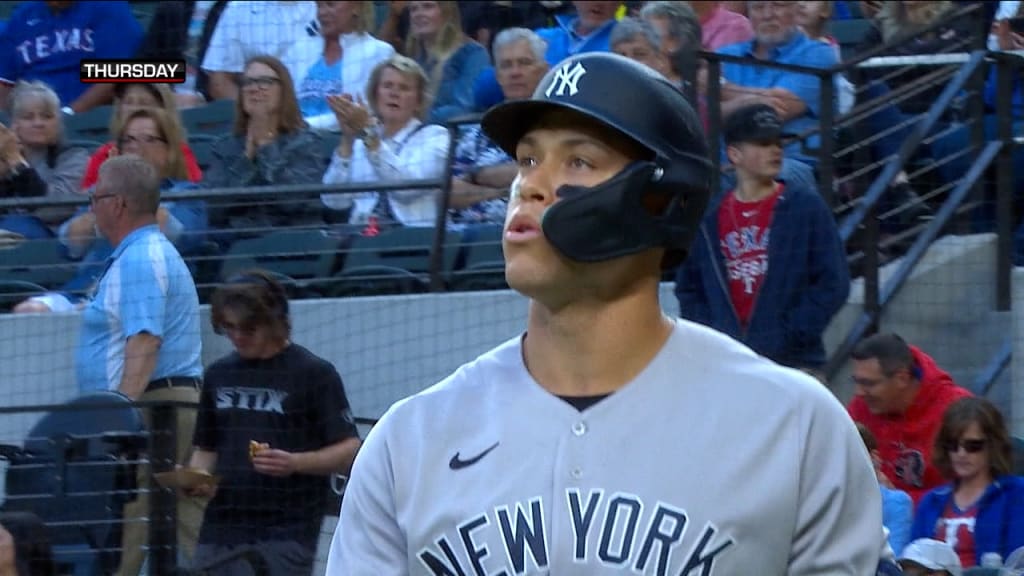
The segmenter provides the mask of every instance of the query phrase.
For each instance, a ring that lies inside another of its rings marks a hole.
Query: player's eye
[[[537,166],[537,161],[535,157],[531,156],[524,156],[526,155],[518,157],[517,162],[518,166],[522,168],[529,168]]]
[[[570,167],[574,169],[591,169],[594,167],[592,163],[585,159],[577,156],[570,158],[569,163]]]

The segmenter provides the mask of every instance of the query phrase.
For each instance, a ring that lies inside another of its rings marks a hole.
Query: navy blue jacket
[[[1024,478],[1013,476],[1001,476],[990,485],[979,501],[974,531],[976,557],[980,561],[982,555],[989,552],[997,552],[1005,559],[1016,549],[1024,545]],[[936,525],[953,495],[953,486],[948,484],[934,489],[927,493],[918,504],[911,533],[911,539],[936,538]]]
[[[676,292],[682,317],[711,327],[744,343],[756,352],[783,365],[805,368],[821,368],[826,359],[822,335],[832,318],[846,302],[850,288],[849,270],[844,249],[831,211],[816,191],[799,186],[786,186],[775,205],[768,248],[768,268],[755,299],[748,326],[741,326],[729,293],[725,260],[719,244],[718,212],[725,195],[721,194],[712,201],[706,212],[689,257],[677,274]]]

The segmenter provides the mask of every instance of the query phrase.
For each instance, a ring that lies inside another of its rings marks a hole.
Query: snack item
[[[270,448],[269,444],[265,443],[258,442],[254,440],[250,440],[249,447],[249,454],[250,460],[254,458],[260,451],[265,450]]]

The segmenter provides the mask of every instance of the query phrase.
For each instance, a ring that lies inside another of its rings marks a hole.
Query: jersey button
[[[572,429],[573,433],[577,436],[583,436],[587,431],[587,425],[582,421],[573,424]]]
[[[583,473],[581,469],[579,468],[573,468],[570,473],[573,479],[578,479],[582,478]]]

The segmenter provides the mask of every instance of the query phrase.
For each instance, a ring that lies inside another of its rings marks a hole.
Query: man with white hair
[[[514,160],[483,134],[477,124],[464,131],[457,144],[452,171],[452,191],[449,205],[453,212],[453,221],[459,223],[500,223],[504,221],[507,192],[519,169]],[[497,34],[493,44],[493,60],[495,65],[497,81],[506,100],[529,99],[549,67],[545,59],[547,44],[536,32],[525,28],[508,28]]]
[[[722,116],[727,117],[737,110],[756,103],[764,103],[773,107],[784,122],[784,132],[799,135],[817,126],[821,116],[821,80],[815,76],[782,70],[777,68],[726,62],[722,64]],[[753,40],[723,47],[718,52],[724,55],[755,58],[762,61],[826,69],[838,64],[836,52],[828,45],[810,39],[796,26],[796,1],[748,2],[748,13],[755,35]],[[798,160],[814,166],[817,158],[803,153],[801,141],[793,141],[783,149],[787,159]],[[816,135],[807,139],[807,147],[813,149],[819,146],[820,138]]]
[[[646,65],[660,73],[671,81],[675,86],[682,86],[682,79],[674,72],[662,50],[662,38],[655,28],[646,21],[627,17],[620,20],[613,29],[610,39],[611,50],[615,53]]]

